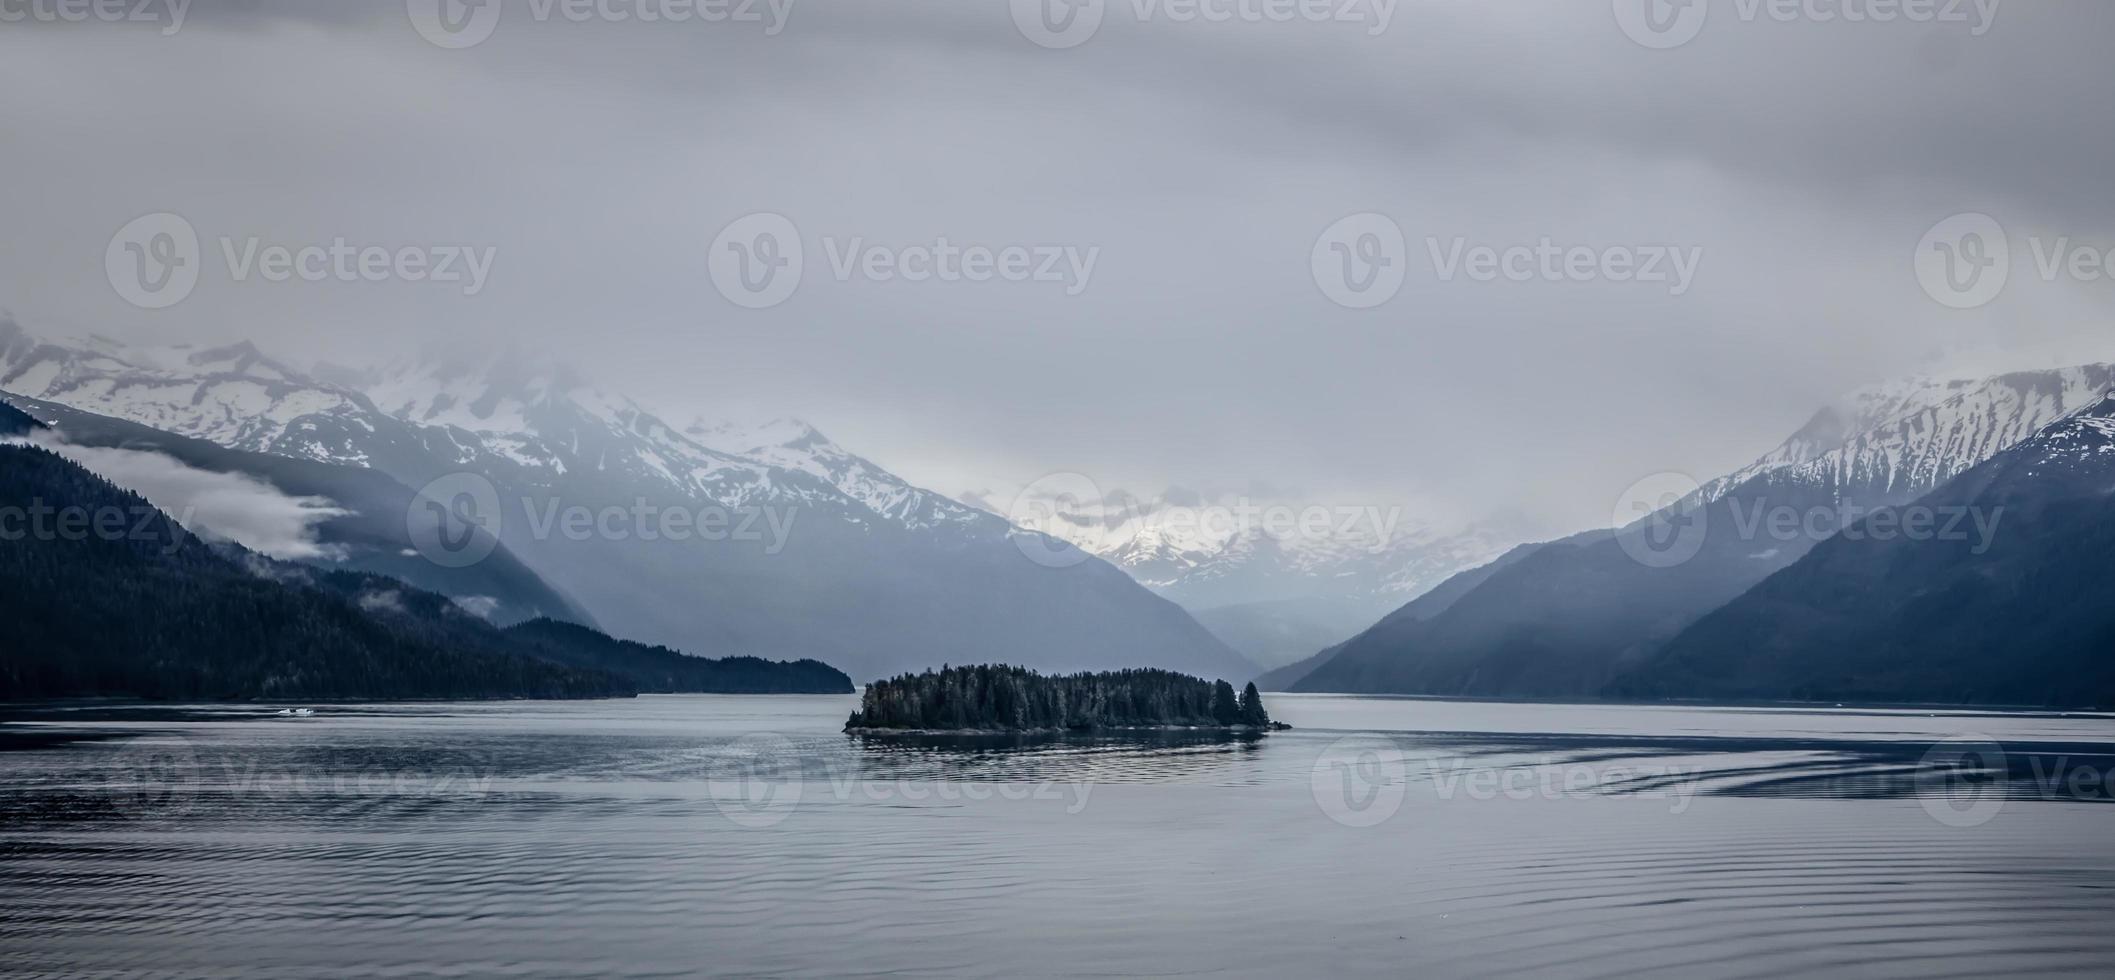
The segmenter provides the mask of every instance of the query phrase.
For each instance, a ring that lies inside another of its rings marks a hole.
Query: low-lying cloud
[[[39,432],[28,441],[68,459],[119,486],[140,494],[158,509],[177,518],[189,530],[207,540],[228,541],[280,560],[328,559],[338,557],[338,548],[318,541],[316,528],[325,521],[351,514],[326,497],[289,495],[268,483],[242,474],[222,473],[195,468],[165,454],[147,451],[76,445],[53,433]]]

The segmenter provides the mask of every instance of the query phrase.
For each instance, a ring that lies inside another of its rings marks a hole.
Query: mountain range
[[[16,441],[0,446],[0,506],[7,545],[0,548],[0,618],[8,624],[0,651],[0,699],[125,696],[176,699],[264,699],[563,698],[626,696],[642,691],[729,692],[763,689],[824,693],[851,691],[850,679],[823,664],[707,659],[625,645],[586,628],[571,625],[560,643],[537,623],[504,632],[456,601],[383,576],[272,560],[231,543],[206,541],[141,497],[44,448]],[[19,429],[23,416],[0,411],[0,424]]]
[[[1870,542],[1845,541],[1837,532],[1860,524],[1876,510],[1911,504],[2100,402],[2115,380],[2115,366],[2092,365],[1976,379],[1920,379],[1869,389],[1821,412],[1784,443],[1752,464],[1626,526],[1520,548],[1411,602],[1352,639],[1263,679],[1270,686],[1297,691],[1581,699],[1623,692],[1687,693],[1673,678],[1653,679],[1661,654],[1681,653],[1692,677],[1733,634],[1718,615],[1707,628],[1698,622],[1725,606],[1727,616],[1747,607],[1747,593],[1781,573],[1807,575],[1805,557],[1826,542],[1829,555],[1873,552]],[[1895,694],[1912,700],[1929,690],[1897,685]]]
[[[1144,586],[1188,610],[1212,632],[1258,665],[1277,667],[1350,636],[1385,613],[1425,593],[1454,574],[1489,562],[1526,537],[1522,522],[1494,520],[1462,524],[1421,522],[1405,514],[1401,506],[1331,506],[1277,497],[1261,498],[1235,494],[1207,495],[1177,487],[1147,499],[1119,489],[1102,495],[1055,481],[1065,492],[1032,488],[1006,506],[977,500],[1025,526],[1065,540],[1123,569]],[[1301,515],[1324,517],[1301,527]]]
[[[514,560],[549,587],[546,593],[511,575],[507,619],[550,618],[589,622],[632,641],[716,655],[822,659],[863,680],[946,663],[1002,659],[1048,672],[1150,666],[1242,682],[1258,670],[1185,613],[1102,560],[1037,561],[1068,546],[907,482],[792,420],[751,429],[670,424],[621,395],[600,390],[560,368],[501,358],[482,363],[418,362],[374,369],[294,368],[247,344],[205,349],[47,339],[0,319],[0,391],[34,405],[100,416],[64,421],[98,442],[153,439],[160,448],[271,481],[287,479],[283,459],[337,468],[287,492],[318,492],[375,523],[402,522],[413,538],[451,525],[447,508],[481,497],[474,523],[492,536],[499,565]],[[492,597],[501,584],[399,568],[395,571],[456,598]],[[392,480],[361,495],[332,489],[362,478],[343,471],[367,471]],[[673,511],[688,534],[660,534]],[[415,547],[394,549],[398,559],[429,558]],[[159,433],[152,438],[111,423],[131,423]],[[215,459],[196,443],[233,452]],[[447,500],[426,499],[439,481]]]
[[[47,449],[91,466],[116,454],[239,481],[304,505],[298,553],[256,554],[206,520],[207,551],[238,571],[264,563],[335,611],[296,615],[304,623],[413,614],[407,640],[500,657],[516,690],[671,690],[702,682],[685,650],[732,658],[713,682],[776,689],[782,660],[817,657],[865,680],[950,663],[1001,660],[1048,672],[1152,667],[1245,681],[1282,690],[1538,699],[1677,698],[2094,705],[2112,697],[2098,653],[2115,630],[2097,611],[2103,507],[2115,484],[2115,365],[1901,381],[1853,392],[1744,468],[1646,501],[1625,524],[1532,543],[1517,522],[1404,523],[1396,508],[1330,508],[1327,529],[1256,517],[1313,508],[1172,490],[1155,497],[1077,492],[1006,509],[917,487],[793,419],[746,427],[695,421],[680,427],[561,368],[513,359],[297,369],[247,344],[203,349],[44,339],[0,318],[0,420],[11,460],[80,494],[104,492],[43,460]],[[320,647],[352,642],[326,629]]]
[[[1894,701],[2088,707],[2115,704],[2115,612],[2105,600],[2115,592],[2115,508],[2115,395],[2108,395],[1953,478],[1909,506],[1872,515],[1685,630],[1646,663],[1614,681],[1609,692],[1620,697],[1675,697],[1726,700]],[[1947,533],[1946,526],[1964,513],[1995,533]],[[1928,521],[1928,533],[1909,532],[1918,520]]]

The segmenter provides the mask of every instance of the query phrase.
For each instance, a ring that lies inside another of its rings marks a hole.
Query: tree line
[[[1226,680],[1208,681],[1166,670],[1142,669],[1048,677],[1024,668],[1002,665],[948,666],[876,682],[866,688],[860,708],[849,719],[847,729],[1036,731],[1136,727],[1270,728],[1273,724],[1253,683],[1238,695]]]

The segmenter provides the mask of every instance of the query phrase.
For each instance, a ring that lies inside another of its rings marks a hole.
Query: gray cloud
[[[11,179],[0,183],[0,301],[30,321],[149,338],[255,340],[271,350],[354,362],[434,343],[549,351],[676,417],[800,414],[861,453],[951,494],[1021,485],[1058,470],[1148,494],[1178,483],[1215,493],[1265,480],[1329,499],[1523,511],[1564,526],[1598,522],[1633,479],[1666,469],[1715,474],[1752,459],[1845,389],[1896,374],[2109,358],[2109,284],[2020,282],[1987,309],[1953,312],[1923,296],[1909,268],[1920,235],[1941,217],[1973,209],[2001,217],[2010,232],[2115,245],[2115,213],[2103,173],[2115,140],[2095,108],[2114,82],[2115,7],[2092,2],[2004,3],[1981,37],[1961,25],[1742,22],[1724,2],[1695,42],[1649,51],[1622,35],[1605,2],[1404,0],[1379,38],[1348,25],[1138,23],[1119,2],[1093,40],[1067,51],[1029,45],[999,2],[797,2],[777,37],[745,25],[540,23],[514,2],[490,41],[458,52],[425,43],[394,4],[196,2],[178,37],[108,25],[0,31],[0,153]],[[108,236],[139,213],[182,212],[204,235],[411,245],[461,242],[497,250],[491,285],[476,297],[417,283],[231,283],[211,276],[178,308],[150,313],[123,304],[102,279]],[[959,243],[1053,243],[1101,249],[1091,288],[1075,298],[1034,284],[834,281],[821,239],[904,246],[944,237]],[[1426,241],[1529,245],[1544,238],[1596,246],[1663,243],[1702,249],[1695,288],[1681,298],[1624,284],[1439,282]],[[808,279],[783,306],[744,311],[714,292],[703,253],[723,225],[757,210],[786,214],[808,242]],[[1332,306],[1309,279],[1308,251],[1325,225],[1363,210],[1390,214],[1409,239],[1404,290],[1376,311]]]
[[[331,547],[316,541],[316,525],[348,513],[326,498],[291,496],[262,481],[247,476],[196,469],[164,454],[133,450],[75,445],[50,431],[35,433],[31,441],[148,500],[153,506],[177,519],[191,532],[209,540],[230,541],[262,554],[285,560],[331,558]]]

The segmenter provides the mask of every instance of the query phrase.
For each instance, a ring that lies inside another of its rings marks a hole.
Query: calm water
[[[1795,971],[1847,976],[2107,975],[2115,965],[2115,824],[2108,717],[1550,706],[1283,696],[1268,707],[1298,729],[1258,739],[860,741],[838,733],[852,698],[655,697],[616,702],[324,707],[305,719],[254,708],[58,711],[0,729],[0,975],[244,977],[950,975],[1776,976]]]

